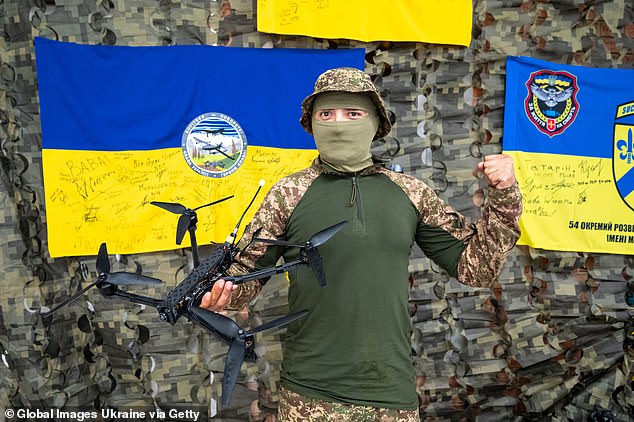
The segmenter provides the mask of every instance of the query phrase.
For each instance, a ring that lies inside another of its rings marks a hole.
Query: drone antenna
[[[253,203],[255,199],[264,185],[266,180],[262,179],[259,182],[259,186],[251,200],[241,216],[231,234],[227,237],[226,242],[232,246],[235,242],[237,237],[237,233],[241,224],[241,223],[247,212]]]

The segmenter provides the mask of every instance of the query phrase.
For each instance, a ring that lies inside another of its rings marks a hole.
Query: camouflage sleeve
[[[515,245],[520,236],[519,221],[522,210],[521,194],[517,182],[513,186],[503,189],[490,188],[481,218],[475,224],[475,232],[467,239],[467,246],[461,256],[458,264],[457,279],[464,284],[479,287],[489,287],[498,276],[510,251]]]
[[[295,206],[316,175],[313,171],[307,170],[284,178],[277,182],[268,192],[242,236],[241,245],[246,244],[242,249],[227,272],[230,275],[244,274],[257,269],[267,268],[276,264],[283,251],[281,247],[273,247],[262,242],[250,243],[254,237],[273,239],[283,238],[285,232],[287,221]],[[230,309],[241,309],[254,299],[261,290],[264,283],[258,280],[242,284],[234,291],[230,305]]]
[[[505,189],[490,188],[482,215],[476,223],[471,222],[441,199],[436,194],[427,184],[411,176],[387,173],[389,177],[403,189],[419,211],[421,223],[424,227],[417,232],[417,241],[427,256],[464,284],[479,287],[489,286],[498,277],[505,259],[520,237],[519,220],[522,211],[521,194],[517,183]]]
[[[275,239],[283,234],[286,223],[286,215],[284,211],[285,204],[283,200],[282,190],[279,183],[272,187],[265,197],[245,231],[240,242],[242,249],[227,272],[228,275],[236,275],[245,274],[256,269],[256,263],[267,253],[268,245],[263,243],[250,243],[254,237],[269,238]],[[229,307],[231,309],[242,309],[258,295],[264,283],[259,280],[255,280],[239,285],[233,294]]]

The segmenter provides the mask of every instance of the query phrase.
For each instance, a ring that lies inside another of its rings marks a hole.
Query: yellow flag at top
[[[401,41],[459,45],[468,46],[471,40],[472,18],[472,0],[393,0],[387,1],[379,0],[257,0],[257,30],[263,32],[291,35],[303,35],[321,38],[340,39],[351,39],[365,42],[374,41]]]

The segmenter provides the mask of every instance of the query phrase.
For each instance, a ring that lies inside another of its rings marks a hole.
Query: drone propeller
[[[306,315],[308,311],[304,310],[267,322],[251,330],[245,330],[231,319],[227,317],[200,307],[191,307],[190,314],[193,319],[201,325],[222,338],[230,345],[226,358],[225,367],[222,385],[222,402],[223,406],[228,406],[230,402],[232,393],[236,383],[241,366],[245,359],[254,361],[256,357],[253,351],[253,336],[257,333],[269,329],[285,325]]]
[[[149,202],[151,204],[157,206],[175,214],[181,214],[177,223],[176,242],[179,246],[180,245],[185,234],[189,230],[196,226],[197,220],[196,211],[202,208],[216,204],[232,198],[234,195],[229,196],[201,206],[191,209],[177,203],[172,203],[156,201]]]
[[[110,273],[110,264],[107,250],[106,243],[101,243],[96,262],[96,267],[98,274],[98,279],[91,283],[76,293],[68,299],[47,312],[41,314],[43,318],[48,318],[61,309],[72,303],[90,289],[101,284],[106,282],[110,284],[123,285],[154,284],[159,284],[163,282],[159,279],[134,273],[120,272]]]
[[[157,206],[175,214],[180,214],[177,225],[176,238],[176,243],[180,245],[184,236],[184,235],[190,226],[192,220],[196,223],[197,221],[194,210],[187,208],[180,204],[176,203],[172,203],[153,201],[149,203],[156,206]]]
[[[283,246],[292,247],[304,248],[309,246],[316,247],[322,245],[338,232],[348,221],[343,221],[320,231],[312,236],[308,242],[304,245],[298,244],[276,239],[272,239],[262,238],[257,237],[252,240],[255,242],[260,242],[275,245],[279,245]]]
[[[96,268],[99,274],[96,283],[101,283],[106,282],[110,284],[123,285],[155,284],[161,284],[162,280],[155,278],[134,273],[124,272],[123,271],[110,273],[110,263],[108,257],[106,243],[101,243],[96,263]]]
[[[321,288],[326,285],[326,278],[322,260],[316,248],[326,242],[347,224],[347,221],[343,221],[320,231],[311,237],[309,241],[307,241],[305,245],[301,245],[275,239],[256,238],[253,240],[274,245],[280,245],[290,247],[300,247],[300,253],[313,271]]]
[[[346,225],[348,221],[343,221],[338,223],[319,232],[312,236],[309,242],[313,247],[317,247],[323,244],[327,241]]]

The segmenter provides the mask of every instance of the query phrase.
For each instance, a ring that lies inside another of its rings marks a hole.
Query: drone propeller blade
[[[242,337],[237,337],[231,342],[229,350],[226,357],[222,387],[222,402],[223,406],[228,406],[230,402],[232,394],[236,384],[242,364],[245,359],[246,347],[244,337],[269,329],[285,325],[308,314],[308,310],[303,310],[277,319],[263,324],[248,332]]]
[[[180,245],[182,241],[185,234],[189,228],[191,220],[190,212],[184,212],[179,218],[177,225],[176,240],[176,244]]]
[[[177,223],[176,240],[176,244],[180,245],[183,239],[185,234],[190,228],[195,226],[197,220],[195,211],[205,207],[211,206],[229,199],[235,195],[231,195],[193,209],[190,209],[180,204],[155,201],[150,202],[150,204],[154,205],[176,214],[181,214]]]
[[[114,272],[116,273],[107,274],[104,281],[111,284],[123,285],[152,284],[160,284],[163,282],[161,280],[153,277],[141,275],[140,274],[125,272]]]
[[[231,344],[227,354],[226,359],[222,384],[222,406],[228,406],[230,402],[233,390],[235,386],[241,367],[245,357],[245,348],[246,350],[245,341],[241,338],[236,338]]]
[[[64,302],[63,302],[49,311],[41,314],[42,318],[48,318],[61,309],[72,303],[85,293],[88,290],[94,286],[102,280],[97,280],[91,283],[76,293]]]
[[[198,210],[202,208],[217,204],[226,200],[230,199],[234,197],[234,195],[230,195],[230,196],[225,197],[207,204],[194,208],[194,211]]]
[[[276,319],[263,324],[249,331],[250,334],[258,333],[259,332],[273,328],[283,326],[298,319],[303,317],[308,314],[308,310],[302,310]]]
[[[159,284],[163,282],[161,280],[153,277],[145,276],[136,273],[120,272],[110,273],[111,266],[110,265],[106,243],[101,243],[96,262],[96,267],[98,274],[98,279],[91,286],[97,283],[103,282],[107,282],[111,284],[123,285],[144,284]]]
[[[241,329],[233,320],[220,314],[194,305],[190,310],[192,317],[204,327],[211,331],[219,334],[225,338],[227,342],[231,343],[234,339],[239,337]]]
[[[321,231],[312,236],[310,240],[310,244],[315,247],[319,246],[327,241],[346,225],[348,221],[342,221],[336,224]]]
[[[274,239],[269,239],[257,237],[253,239],[253,242],[260,242],[269,244],[274,245],[284,246],[291,247],[301,247],[304,245],[300,245],[285,241]]]
[[[96,268],[99,274],[108,274],[110,271],[110,264],[108,256],[107,248],[106,243],[101,243],[96,262]]]
[[[187,209],[186,207],[180,204],[176,203],[170,203],[157,201],[153,201],[149,203],[153,205],[154,205],[176,214],[183,214]]]
[[[189,309],[191,318],[208,330],[220,336],[230,344],[226,359],[222,384],[222,402],[223,406],[228,406],[239,375],[240,369],[245,359],[247,351],[246,341],[252,342],[252,336],[257,332],[287,324],[307,314],[307,310],[297,312],[261,325],[250,331],[245,331],[236,323],[231,319],[227,317],[200,307],[194,306]]]
[[[345,224],[347,224],[347,221],[343,221],[332,226],[322,230],[311,237],[309,242],[314,248],[326,242],[340,230],[342,229]],[[302,247],[305,245],[300,245],[289,242],[284,241],[275,239],[271,239],[261,238],[257,237],[252,240],[254,241],[276,245],[291,247]]]
[[[305,252],[309,267],[311,268],[320,286],[321,287],[325,287],[327,283],[324,269],[322,260],[316,248],[310,247],[305,249]]]

